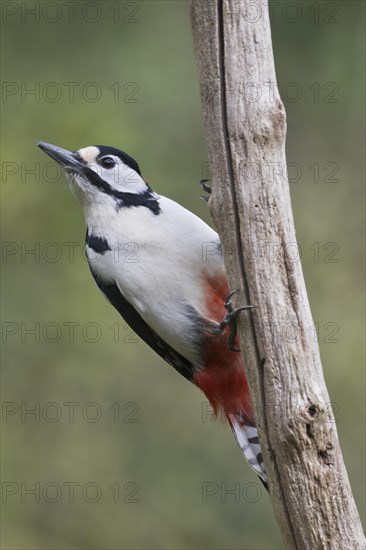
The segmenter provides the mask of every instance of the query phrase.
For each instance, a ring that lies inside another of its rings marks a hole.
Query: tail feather
[[[265,470],[265,466],[258,436],[258,432],[256,427],[250,421],[246,421],[243,417],[236,414],[228,414],[228,419],[238,444],[244,456],[249,464],[259,477],[268,491],[268,484]]]

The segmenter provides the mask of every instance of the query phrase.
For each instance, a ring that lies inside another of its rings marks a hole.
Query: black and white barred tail
[[[228,419],[238,444],[244,456],[249,464],[259,477],[268,491],[268,484],[263,457],[259,441],[257,428],[252,423],[246,422],[242,417],[237,414],[229,414]]]

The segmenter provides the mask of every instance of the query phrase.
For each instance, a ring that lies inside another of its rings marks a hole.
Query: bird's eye
[[[108,169],[112,169],[115,165],[116,164],[113,158],[109,157],[105,157],[101,159],[100,160],[99,162],[102,167]]]

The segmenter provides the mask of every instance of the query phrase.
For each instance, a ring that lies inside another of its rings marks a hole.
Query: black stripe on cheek
[[[123,192],[113,189],[110,185],[101,178],[94,171],[87,167],[84,171],[85,175],[92,185],[98,188],[102,192],[114,198],[116,201],[118,208],[126,207],[126,208],[142,206],[148,208],[155,215],[159,215],[161,210],[159,203],[152,193],[151,189],[148,188],[145,192],[137,194],[133,193]]]
[[[111,250],[107,240],[105,238],[91,234],[90,236],[87,232],[86,241],[86,243],[88,247],[92,249],[95,252],[102,255],[107,251]]]

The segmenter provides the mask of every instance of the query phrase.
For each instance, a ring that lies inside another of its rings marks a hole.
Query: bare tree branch
[[[212,177],[213,192],[209,205],[222,242],[226,268],[232,289],[241,288],[240,303],[256,305],[254,312],[242,314],[239,329],[240,342],[248,377],[273,499],[274,511],[287,547],[297,549],[362,550],[365,546],[365,541],[343,461],[329,398],[323,376],[319,352],[312,328],[313,324],[297,248],[286,167],[285,147],[286,129],[285,111],[277,90],[267,0],[248,2],[232,0],[191,0],[191,18],[201,91],[205,127]]]

